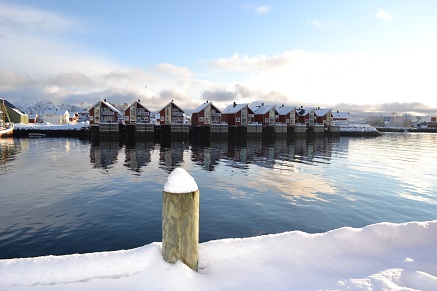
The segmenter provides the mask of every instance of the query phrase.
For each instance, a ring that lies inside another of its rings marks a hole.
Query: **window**
[[[290,119],[286,119],[286,124],[289,124],[290,123]]]
[[[240,122],[240,117],[237,117],[236,120],[236,122]]]
[[[203,117],[199,117],[199,122],[203,122],[204,117],[203,119]]]

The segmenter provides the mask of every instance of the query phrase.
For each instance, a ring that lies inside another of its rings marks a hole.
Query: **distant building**
[[[197,126],[209,125],[214,124],[220,124],[221,122],[221,111],[215,106],[210,102],[207,101],[207,102],[197,107],[192,113],[191,120],[191,124]]]
[[[273,125],[276,123],[276,119],[279,119],[279,115],[275,108],[275,105],[264,105],[264,103],[260,106],[255,110],[253,110],[254,116],[254,121],[264,126]]]
[[[34,114],[32,113],[28,115],[29,123],[38,123],[39,119],[38,121],[39,117],[37,113]]]
[[[277,111],[279,116],[278,121],[278,122],[282,124],[286,124],[287,126],[294,125],[295,125],[296,111],[296,106],[285,106],[283,105],[279,107],[276,107],[276,111]]]
[[[66,110],[45,110],[42,118],[44,123],[57,124],[65,124],[69,123],[70,113]]]
[[[180,123],[180,124],[184,123],[184,111],[173,102],[173,100],[170,102],[159,111],[160,115],[160,124],[165,124]]]
[[[227,123],[231,126],[246,126],[247,124],[251,124],[254,120],[254,112],[249,108],[248,103],[242,104],[238,104],[234,103],[225,108],[222,112],[221,116],[223,121]]]
[[[145,107],[145,106],[140,103],[140,99],[129,106],[124,112],[125,120],[125,124],[149,123],[151,122],[151,111]]]
[[[296,108],[296,124],[309,126],[313,126],[314,125],[315,115],[315,108],[305,108],[302,106]]]
[[[70,113],[69,119],[69,123],[72,124],[77,124],[77,123],[79,120],[79,113],[77,112],[72,112],[74,113]]]
[[[112,105],[104,99],[105,100],[101,100],[92,107],[89,111],[89,121],[91,126],[96,125],[98,126],[99,124],[106,123],[117,123],[118,125],[119,119],[119,110],[117,109]]]
[[[337,109],[337,111],[332,113],[332,125],[349,125],[350,119],[350,113],[346,112],[339,112]]]
[[[28,115],[15,106],[11,103],[4,99],[1,100],[4,101],[10,121],[14,123],[22,123],[27,124],[29,123],[29,119]]]
[[[318,125],[331,126],[332,114],[332,109],[321,109],[319,108],[314,111],[315,120],[313,124]]]

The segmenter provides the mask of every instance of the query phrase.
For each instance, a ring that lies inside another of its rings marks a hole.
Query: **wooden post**
[[[198,269],[198,252],[199,230],[199,191],[196,184],[196,190],[184,193],[170,193],[164,188],[163,194],[162,227],[162,254],[165,261],[172,264],[179,260],[195,271]]]

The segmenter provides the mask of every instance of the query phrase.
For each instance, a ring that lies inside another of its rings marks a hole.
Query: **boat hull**
[[[0,129],[0,138],[12,137],[13,135],[13,127],[9,127],[11,128],[4,129]]]

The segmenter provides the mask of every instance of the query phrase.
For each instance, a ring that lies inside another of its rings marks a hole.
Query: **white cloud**
[[[266,5],[262,6],[260,6],[256,7],[256,14],[269,14],[271,10],[270,6]]]
[[[268,5],[263,5],[257,6],[251,3],[247,3],[243,5],[243,8],[248,11],[254,11],[256,15],[257,14],[261,14],[266,15],[270,13],[271,11],[271,7]]]
[[[381,8],[380,7],[377,11],[376,16],[375,14],[376,18],[377,18],[386,22],[391,21],[393,17]]]

